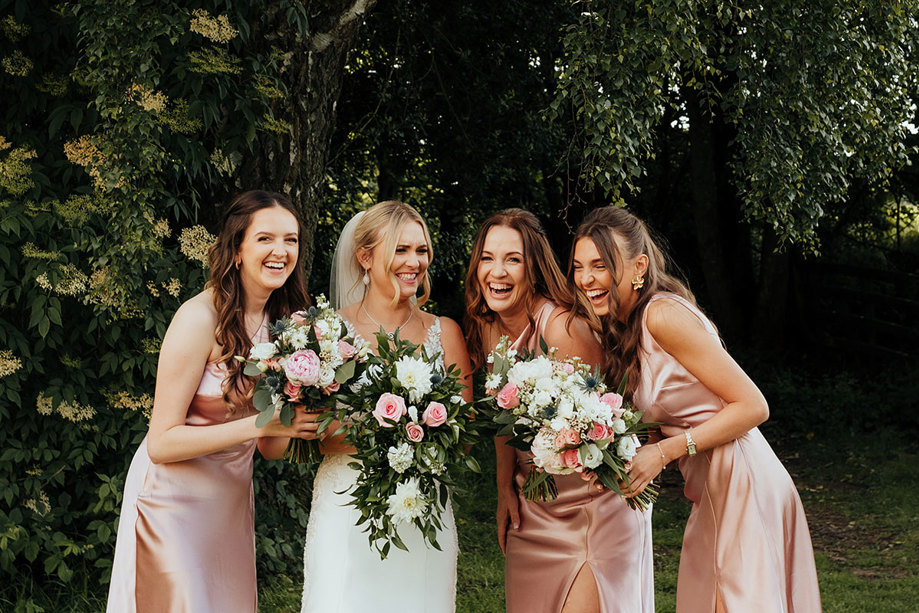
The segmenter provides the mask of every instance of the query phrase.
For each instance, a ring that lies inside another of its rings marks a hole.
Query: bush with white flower
[[[635,454],[640,443],[638,437],[655,424],[641,422],[642,413],[633,411],[620,394],[626,385],[624,379],[617,393],[608,392],[600,377],[577,358],[562,360],[554,358],[556,351],[549,348],[540,338],[541,356],[534,351],[521,354],[510,348],[509,338],[505,335],[487,358],[493,369],[486,379],[486,392],[493,407],[492,420],[500,426],[498,435],[512,436],[508,444],[531,453],[533,466],[524,485],[524,494],[530,500],[552,500],[558,495],[553,475],[579,473],[586,481],[595,478],[608,488],[624,496],[619,482],[628,483],[628,476],[624,466]],[[645,509],[655,500],[657,492],[653,485],[647,487],[639,497],[628,499],[630,505]]]
[[[363,374],[363,366],[369,352],[369,345],[364,341],[351,335],[341,318],[321,294],[314,306],[269,325],[269,332],[274,341],[253,345],[248,357],[236,356],[237,360],[246,363],[244,374],[256,378],[252,403],[260,413],[255,422],[260,428],[268,422],[276,410],[280,409],[280,419],[286,425],[291,424],[297,403],[315,409],[328,410],[334,406],[335,396],[342,384],[347,384]],[[318,462],[321,458],[317,442],[294,438],[285,452],[285,457],[294,462]]]
[[[460,470],[480,471],[477,462],[466,451],[477,439],[472,419],[473,407],[463,399],[459,368],[452,364],[445,371],[438,361],[438,355],[429,355],[424,347],[400,339],[397,332],[391,340],[386,334],[377,334],[378,345],[376,355],[369,355],[363,375],[338,395],[337,419],[344,424],[345,442],[355,447],[353,467],[359,472],[356,483],[350,490],[350,504],[358,509],[371,545],[385,559],[392,545],[406,550],[398,529],[411,525],[420,530],[428,544],[439,549],[437,534],[442,528],[442,515],[448,502],[449,490]]]

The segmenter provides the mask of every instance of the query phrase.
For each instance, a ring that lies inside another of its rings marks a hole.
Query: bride
[[[302,613],[347,613],[365,610],[412,613],[453,611],[455,607],[457,543],[456,528],[449,502],[443,520],[443,531],[437,536],[440,551],[426,544],[419,530],[411,524],[399,530],[409,552],[393,547],[384,561],[370,546],[367,534],[355,525],[361,516],[349,503],[348,489],[356,482],[357,472],[349,467],[351,449],[342,443],[341,436],[325,438],[321,447],[325,457],[317,470],[305,544]],[[400,202],[387,200],[351,218],[340,236],[333,260],[330,292],[332,301],[353,333],[367,339],[374,348],[381,327],[390,337],[398,328],[400,338],[425,346],[429,355],[440,354],[439,365],[456,364],[462,372],[465,399],[471,402],[471,368],[462,333],[455,321],[419,310],[431,293],[427,270],[433,255],[427,226],[415,208]]]

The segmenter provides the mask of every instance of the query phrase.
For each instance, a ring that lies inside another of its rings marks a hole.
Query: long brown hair
[[[351,265],[360,268],[357,258],[357,251],[361,249],[372,250],[377,246],[381,246],[379,257],[384,258],[384,269],[389,272],[403,225],[410,222],[416,222],[421,225],[428,250],[428,267],[430,267],[434,254],[432,241],[426,222],[414,207],[399,201],[392,200],[381,202],[367,209],[359,221],[354,232],[354,241],[355,253]],[[429,298],[431,289],[427,268],[422,281],[422,293],[414,304],[419,307],[426,303]],[[400,295],[398,282],[394,275],[390,274],[394,295],[392,307],[396,306]]]
[[[271,292],[265,308],[270,322],[310,305],[302,265],[302,224],[299,214],[288,198],[281,194],[258,190],[252,190],[238,195],[226,209],[216,243],[209,248],[208,257],[211,276],[205,287],[213,289],[213,301],[218,317],[216,340],[221,349],[219,360],[227,366],[228,374],[223,386],[224,400],[232,405],[230,394],[231,390],[250,391],[243,373],[243,365],[234,359],[235,355],[247,356],[253,344],[246,330],[245,315],[245,296],[241,281],[240,271],[235,267],[235,260],[254,213],[262,209],[280,207],[292,213],[297,221],[299,251],[297,264],[283,286]]]
[[[605,357],[602,367],[609,385],[616,385],[624,374],[628,373],[627,395],[633,393],[639,382],[641,366],[639,352],[641,337],[641,320],[644,309],[655,294],[665,292],[676,294],[695,304],[695,299],[685,283],[668,271],[672,266],[659,238],[650,230],[644,222],[623,208],[610,206],[594,209],[579,226],[573,240],[567,275],[569,287],[576,297],[577,303],[573,310],[579,315],[592,314],[592,308],[584,295],[575,285],[573,268],[574,252],[577,241],[583,238],[591,239],[615,282],[608,295],[609,313],[600,319]],[[633,259],[644,253],[649,260],[644,282],[631,311],[624,322],[619,321],[617,314],[620,308],[620,299],[615,283],[624,272],[620,271],[624,263]],[[615,237],[621,241],[624,252],[620,252]]]
[[[487,218],[479,229],[473,244],[465,281],[465,312],[464,317],[467,345],[474,369],[478,369],[485,361],[485,356],[489,348],[484,347],[485,330],[496,322],[497,314],[488,307],[478,282],[477,273],[487,235],[492,228],[502,226],[515,230],[521,235],[523,246],[523,259],[529,290],[526,295],[525,309],[530,325],[534,325],[533,308],[538,297],[546,298],[559,306],[570,308],[573,303],[573,297],[547,239],[545,231],[536,216],[525,210],[517,208],[509,208],[496,213]]]

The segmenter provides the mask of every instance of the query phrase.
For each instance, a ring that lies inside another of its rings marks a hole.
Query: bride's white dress
[[[367,534],[355,525],[360,516],[356,509],[348,504],[350,497],[348,490],[356,482],[357,472],[347,466],[352,457],[345,455],[330,455],[321,462],[314,482],[312,503],[305,540],[302,613],[362,613],[367,610],[382,613],[437,613],[455,611],[457,535],[451,504],[447,504],[443,518],[443,529],[436,538],[442,552],[428,545],[414,525],[400,526],[399,533],[409,552],[393,547],[384,561],[370,545]],[[439,365],[443,367],[440,321],[438,317],[428,330],[424,345],[429,355],[440,354]]]

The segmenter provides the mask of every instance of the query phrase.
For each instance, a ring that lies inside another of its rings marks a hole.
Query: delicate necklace
[[[394,335],[397,330],[407,325],[412,318],[414,313],[414,309],[410,309],[409,317],[399,326],[392,332],[386,332],[385,327],[381,324],[374,318],[370,314],[366,309],[362,303],[361,305],[361,309],[366,316],[379,328],[382,328],[384,332],[390,340],[394,340]]]

